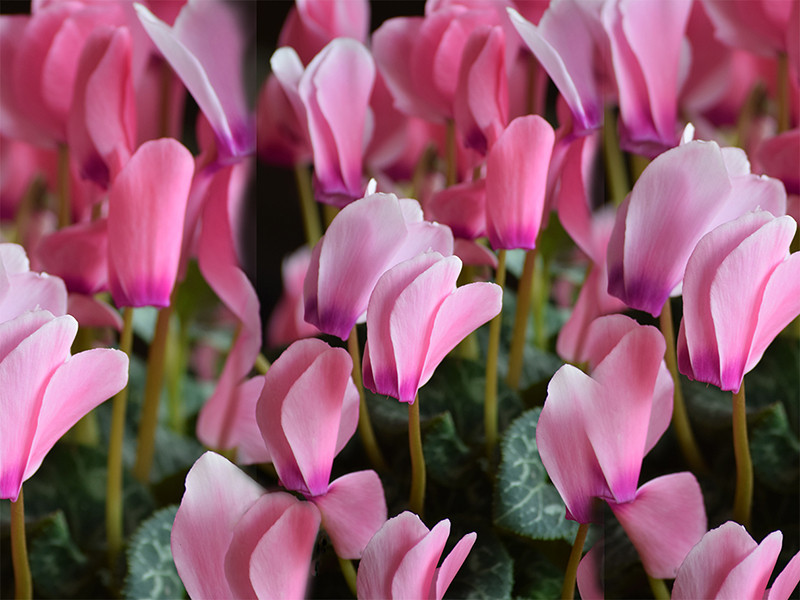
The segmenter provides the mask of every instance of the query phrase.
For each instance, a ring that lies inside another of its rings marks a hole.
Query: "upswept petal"
[[[229,420],[230,428],[226,446],[236,448],[236,462],[240,465],[245,465],[272,462],[269,452],[266,446],[255,418],[257,403],[264,385],[264,376],[256,376],[244,381],[235,387],[231,394],[228,406],[224,413],[215,417],[220,421]]]
[[[434,194],[426,203],[425,210],[427,215],[431,220],[443,223],[450,227],[454,236],[471,240],[485,236],[486,220],[486,200],[485,179],[481,179],[457,184],[446,188]]]
[[[30,310],[47,310],[58,316],[66,314],[67,310],[67,290],[63,280],[59,277],[49,275],[45,273],[28,272],[15,275],[10,279],[10,285],[4,295],[0,288],[0,322],[13,319]]]
[[[107,219],[101,218],[89,223],[80,223],[59,229],[43,238],[37,246],[36,252],[44,269],[62,278],[70,292],[85,294],[94,294],[108,289],[108,244]]]
[[[425,537],[430,532],[418,516],[406,510],[399,515],[388,520],[372,538],[363,553],[357,575],[357,590],[359,598],[392,598],[392,580],[406,553]]]
[[[395,359],[396,353],[391,328],[391,319],[395,300],[405,288],[427,269],[441,259],[441,255],[434,253],[426,253],[397,265],[385,273],[377,282],[370,298],[367,313],[367,324],[368,338],[364,353],[364,385],[374,392],[399,397],[399,372]],[[407,401],[413,401],[413,396]]]
[[[595,57],[598,44],[596,40],[600,23],[593,23],[586,11],[582,11],[575,0],[563,0],[552,4],[542,17],[537,26],[524,19],[516,10],[509,8],[508,13],[512,23],[524,41],[545,69],[568,104],[576,121],[576,129],[578,134],[601,127],[604,101],[600,84],[594,72]]]
[[[425,368],[432,338],[435,318],[444,301],[453,291],[462,266],[459,258],[453,256],[444,258],[437,254],[439,259],[416,276],[400,293],[394,300],[389,319],[391,342],[397,371],[399,400],[412,403],[421,384],[422,373]],[[427,260],[413,261],[424,265]]]
[[[408,550],[395,571],[391,586],[392,598],[403,599],[428,598],[432,596],[433,581],[437,565],[445,546],[450,530],[450,521],[446,519],[436,524],[432,530],[420,541]]]
[[[474,531],[463,536],[442,562],[441,567],[437,568],[434,577],[433,585],[429,597],[438,600],[442,600],[446,591],[466,559],[473,546],[477,536]]]
[[[706,533],[698,543],[694,546],[678,569],[671,596],[676,600],[694,600],[698,598],[716,598],[728,574],[758,547],[744,527],[730,520],[718,527]]]
[[[350,473],[339,478],[331,483],[326,493],[310,498],[318,508],[322,516],[322,526],[330,537],[337,556],[344,559],[360,559],[366,546],[387,519],[387,509],[384,491],[380,478],[375,471],[368,470]]]
[[[592,499],[596,497],[609,497],[610,493],[594,451],[585,430],[585,421],[591,418],[584,405],[587,398],[595,403],[603,397],[602,386],[578,369],[570,365],[564,365],[554,375],[548,385],[548,394],[537,425],[536,442],[540,456],[549,476],[567,506],[567,518],[583,523],[589,523],[592,519]],[[602,405],[599,410],[606,410]]]
[[[373,194],[350,204],[341,210],[314,249],[307,273],[304,289],[306,308],[306,319],[323,331],[346,340],[358,319],[365,311],[373,289],[379,278],[392,262],[394,256],[406,237],[408,230],[396,196],[389,194]]]
[[[770,578],[782,546],[783,536],[780,531],[773,531],[754,550],[737,565],[732,568],[717,592],[719,598],[752,598],[756,600],[763,598]]]
[[[320,513],[312,503],[299,501],[284,512],[274,525],[267,531],[256,546],[250,559],[250,578],[257,598],[271,598],[300,599],[304,598],[311,565],[311,558],[320,523]]]
[[[609,245],[608,255],[609,271],[609,292],[625,301],[630,307],[649,312],[654,316],[658,316],[671,291],[682,279],[687,261],[698,240],[708,231],[708,223],[718,211],[721,203],[731,190],[731,183],[718,146],[712,142],[690,142],[665,152],[655,159],[642,174],[635,185],[625,210],[621,206]],[[622,255],[617,254],[620,248],[624,249]]]
[[[39,467],[45,456],[60,438],[83,417],[100,404],[124,388],[128,380],[128,356],[122,351],[111,349],[99,348],[81,352],[71,357],[56,369],[48,383],[42,401],[23,479],[30,477]]]
[[[775,338],[800,312],[800,253],[794,253],[777,266],[770,276],[762,297],[758,315],[758,320],[745,366],[745,372],[749,372],[760,360],[767,347]]]
[[[419,386],[424,385],[431,377],[435,369],[448,353],[454,349],[467,335],[499,314],[502,308],[502,289],[494,283],[476,282],[459,287],[444,299],[435,315],[429,346],[420,378]]]
[[[236,524],[254,503],[264,494],[265,490],[226,459],[212,452],[205,452],[187,474],[186,488],[172,528],[171,537],[171,549],[179,575],[191,598],[230,598],[233,594],[225,577],[225,557],[231,542]]]
[[[678,341],[679,366],[682,372],[691,378],[720,385],[719,377],[721,368],[716,329],[709,301],[712,284],[722,261],[745,239],[771,220],[772,216],[765,212],[757,212],[747,216],[742,219],[722,225],[701,239],[687,262],[683,285],[684,305],[684,314]]]
[[[423,17],[401,17],[387,20],[373,33],[372,39],[373,55],[387,86],[391,92],[395,107],[402,113],[429,119],[436,116],[424,103],[419,101],[413,92],[415,85],[408,59],[412,55],[423,21]]]
[[[251,153],[254,148],[254,126],[248,113],[239,66],[242,64],[246,39],[230,7],[225,3],[212,0],[189,0],[180,12],[172,28],[139,4],[134,5],[141,23],[154,43],[184,83],[213,128],[222,154],[219,158],[224,163]]]
[[[788,600],[800,581],[800,552],[798,552],[789,562],[779,575],[775,579],[771,588],[767,591],[766,600]]]
[[[620,504],[609,502],[610,507],[638,552],[647,573],[652,577],[662,579],[674,578],[679,567],[691,549],[700,541],[707,529],[707,521],[701,489],[694,475],[688,472],[682,472],[659,477],[643,485],[636,493],[635,499],[630,502]]]
[[[604,553],[603,540],[595,544],[581,559],[576,572],[576,583],[582,600],[605,600],[605,595],[604,590],[600,580],[600,566],[603,562]]]
[[[592,376],[604,389],[602,404],[595,399],[591,418],[585,419],[586,432],[615,502],[625,502],[635,497],[641,465],[646,445],[656,382],[662,366],[666,343],[660,332],[652,326],[636,327],[626,334],[609,354],[593,369]]]
[[[0,324],[0,330],[9,341],[3,343],[0,348],[5,354],[0,361],[0,386],[3,418],[0,422],[0,455],[2,459],[0,470],[0,498],[7,498],[16,501],[22,484],[24,480],[43,400],[48,383],[56,369],[70,357],[70,346],[77,332],[77,322],[70,316],[54,317],[46,311],[22,314],[16,319]],[[20,341],[13,347],[5,345],[16,340]]]
[[[536,241],[543,215],[546,183],[555,137],[552,127],[538,114],[515,118],[503,132],[488,154],[486,170],[486,230],[493,249],[535,248]]]
[[[183,224],[194,167],[193,155],[182,145],[171,137],[143,143],[115,179],[110,191],[108,217],[109,255],[109,282],[116,306],[167,306],[176,279],[181,247]]]
[[[351,379],[352,361],[348,353],[343,349],[333,348],[320,354],[293,384],[288,394],[282,400],[280,415],[280,425],[292,452],[292,458],[302,478],[303,484],[301,488],[293,487],[289,477],[284,476],[286,468],[282,462],[288,458],[278,454],[273,456],[275,467],[285,486],[290,489],[306,492],[313,496],[325,493],[328,488],[332,463],[335,456],[341,421],[344,398],[346,394],[351,397],[358,394]]]

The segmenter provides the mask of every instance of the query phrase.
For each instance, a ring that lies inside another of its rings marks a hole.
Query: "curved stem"
[[[670,592],[663,579],[657,579],[647,575],[649,585],[656,600],[670,600],[671,596]]]
[[[155,438],[158,420],[158,411],[163,383],[167,341],[169,332],[175,294],[173,289],[172,297],[169,305],[159,310],[152,341],[149,348],[146,379],[143,404],[138,433],[136,461],[133,470],[134,476],[141,482],[146,484],[149,480],[154,454]]]
[[[660,327],[666,342],[665,360],[673,380],[674,388],[674,397],[672,423],[677,440],[683,455],[692,470],[696,473],[707,473],[708,469],[698,447],[692,431],[681,388],[677,365],[676,343],[669,298],[665,303],[660,316]]]
[[[562,587],[562,592],[561,596],[562,600],[573,600],[576,581],[577,569],[582,556],[582,551],[589,528],[590,523],[580,524],[580,525],[574,541],[568,562]]]
[[[536,261],[536,253],[535,249],[526,252],[522,274],[519,282],[515,318],[509,355],[509,363],[507,377],[507,384],[516,391],[519,387],[522,370],[524,349],[527,335],[528,318],[531,306],[532,286]]]
[[[484,413],[486,444],[487,457],[491,460],[497,440],[498,432],[497,402],[498,362],[502,314],[502,310],[490,323],[486,368],[485,389],[485,400]],[[503,289],[505,285],[506,273],[506,250],[499,250],[498,255],[498,265],[496,275],[496,283]]]
[[[26,539],[23,491],[21,486],[17,500],[11,502],[11,536],[12,560],[15,582],[15,598],[27,600],[32,598],[32,580],[28,558]]]
[[[359,434],[370,461],[376,470],[384,472],[388,469],[379,447],[372,427],[365,398],[362,377],[360,351],[356,327],[354,326],[348,338],[348,350],[352,359],[353,367],[352,375],[359,394],[359,420],[358,424]]]
[[[318,208],[314,200],[312,190],[308,167],[301,164],[296,164],[294,168],[294,172],[301,208],[305,233],[307,242],[310,248],[313,248],[322,235],[322,231],[320,217]]]
[[[417,393],[414,403],[409,404],[409,442],[411,461],[412,478],[409,505],[410,510],[421,517],[423,512],[426,482],[426,469],[421,437],[420,417],[419,408],[419,397]]]
[[[111,423],[111,430],[109,438],[108,465],[106,497],[106,527],[109,561],[113,568],[118,554],[122,547],[122,513],[123,509],[122,502],[122,456],[128,388],[127,384],[113,399]],[[132,321],[134,308],[125,306],[123,313],[123,328],[120,340],[120,349],[130,357],[133,337]]]
[[[749,447],[746,414],[744,381],[739,390],[733,394],[733,438],[737,477],[734,504],[734,519],[745,527],[749,529],[753,494],[753,467]]]
[[[343,575],[348,587],[353,595],[357,597],[357,588],[356,584],[357,580],[357,576],[356,571],[351,560],[341,558],[337,557]]]

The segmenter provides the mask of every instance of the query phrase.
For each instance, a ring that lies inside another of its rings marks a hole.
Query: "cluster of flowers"
[[[539,455],[572,520],[588,527],[604,500],[617,517],[652,579],[673,579],[672,598],[721,597],[788,598],[800,579],[800,552],[766,590],[782,542],[778,531],[757,543],[733,521],[709,532],[702,492],[693,472],[673,473],[639,484],[642,461],[673,421],[691,456],[678,373],[732,392],[742,401],[733,421],[739,481],[734,517],[748,526],[751,492],[737,423],[744,418],[743,380],[777,335],[800,314],[800,253],[789,254],[800,214],[800,3],[796,0],[624,0],[584,1],[428,0],[424,16],[390,19],[370,35],[366,0],[298,0],[285,23],[253,116],[248,111],[241,74],[246,44],[233,5],[219,0],[116,2],[34,0],[31,15],[0,18],[0,118],[1,218],[14,221],[15,241],[0,247],[0,497],[14,501],[56,441],[93,408],[126,387],[128,359],[122,351],[99,348],[69,355],[78,328],[114,327],[130,338],[130,315],[111,308],[154,306],[167,311],[191,260],[237,322],[237,332],[213,392],[198,416],[197,438],[243,465],[271,462],[284,491],[266,490],[220,454],[208,451],[192,467],[172,531],[172,553],[190,597],[303,598],[320,526],[341,560],[360,559],[355,586],[359,598],[442,597],[477,540],[474,532],[463,537],[439,566],[451,525],[446,519],[429,530],[420,519],[425,498],[417,396],[443,359],[476,329],[491,320],[498,336],[507,250],[523,249],[531,273],[540,232],[555,215],[584,256],[589,272],[555,346],[565,364],[551,379],[535,436]],[[301,176],[313,165],[313,199],[338,209],[322,236],[314,201],[305,205],[308,245],[284,264],[285,295],[266,328],[269,346],[289,345],[263,375],[250,376],[263,345],[258,296],[243,270],[238,242],[244,190],[255,154],[265,161],[295,168]],[[375,470],[355,471],[331,481],[333,460],[359,428],[368,451],[376,452],[361,386],[409,404],[413,510],[389,519],[382,480]],[[585,598],[602,597],[595,549],[569,568]],[[486,440],[491,454],[498,425],[491,387],[496,384],[496,337],[489,333]],[[178,141],[186,91],[199,105],[197,157]],[[742,118],[751,88],[765,79],[779,117]],[[611,173],[621,149],[650,159],[631,189]],[[597,207],[593,166],[601,145],[606,146],[612,201]],[[38,176],[59,196],[57,210],[37,210]],[[557,130],[545,119],[548,77],[558,89]],[[497,278],[457,286],[464,263]],[[619,313],[632,309],[661,319],[662,331]],[[678,341],[672,332],[671,297],[683,295]],[[320,333],[346,341],[350,352],[313,338]],[[366,322],[363,375],[356,327]],[[726,145],[734,123],[740,147]],[[586,528],[575,542],[579,559]],[[442,172],[428,168],[440,156]]]

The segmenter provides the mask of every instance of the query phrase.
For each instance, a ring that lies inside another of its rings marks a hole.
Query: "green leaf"
[[[495,490],[494,521],[497,526],[534,539],[564,539],[572,544],[578,527],[577,523],[565,519],[565,506],[554,486],[550,484],[538,453],[535,439],[536,427],[541,409],[537,408],[526,412],[510,426],[503,439],[501,446],[502,456]]]
[[[434,418],[426,426],[423,438],[423,445],[425,460],[428,476],[432,479],[447,485],[455,485],[464,475],[471,466],[470,460],[471,452],[458,435],[451,413],[449,411]]]
[[[775,403],[761,415],[761,419],[753,429],[750,444],[754,472],[760,483],[776,492],[784,494],[797,492],[800,475],[800,443],[791,428],[783,404]]]
[[[81,583],[87,576],[86,572],[88,560],[75,543],[70,532],[64,513],[60,510],[45,517],[30,528],[28,533],[29,553],[29,562],[34,585],[37,595],[55,598],[75,595],[81,587]]]
[[[499,539],[489,529],[477,531],[478,535],[473,547],[445,595],[450,598],[491,599],[505,599],[510,597],[513,586],[513,560]],[[451,539],[458,540],[458,535],[451,534]]]
[[[158,511],[145,521],[131,538],[128,553],[128,574],[126,578],[123,593],[125,598],[171,599],[185,597],[184,586],[178,575],[173,559],[170,546],[170,534],[178,507],[173,505]]]

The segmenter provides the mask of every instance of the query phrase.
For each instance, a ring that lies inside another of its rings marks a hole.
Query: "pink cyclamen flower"
[[[315,506],[282,492],[269,493],[226,459],[212,452],[207,452],[194,463],[186,478],[186,488],[171,531],[171,549],[178,573],[191,598],[303,598],[308,580],[312,554],[320,523],[320,515]]]
[[[745,374],[754,368],[770,343],[800,312],[800,253],[789,255],[789,247],[798,225],[790,216],[775,217],[766,211],[757,211],[720,226],[700,240],[688,262],[684,282],[684,314],[678,341],[678,360],[680,371],[692,379],[714,384],[725,390],[738,392]]]
[[[75,224],[58,230],[42,238],[36,249],[39,260],[44,269],[62,278],[70,292],[89,295],[108,290],[108,243],[107,218],[101,218],[91,222]]]
[[[537,115],[515,118],[503,132],[488,154],[486,169],[486,230],[493,249],[534,249],[543,217],[546,185],[555,136],[553,129],[546,121]]]
[[[700,238],[716,227],[759,207],[777,215],[784,214],[786,209],[786,192],[778,180],[752,175],[746,155],[738,148],[721,148],[714,142],[690,141],[659,155],[644,171],[631,192],[620,206],[608,246],[609,293],[621,299],[630,307],[658,316],[670,295],[679,292],[688,259]]]
[[[723,0],[702,0],[705,9],[715,28],[715,37],[732,47],[745,49],[760,55],[774,56],[787,50],[787,31],[796,27],[797,21],[791,21],[792,8],[797,2],[781,0],[749,0],[745,2],[730,2]]]
[[[217,137],[220,163],[226,164],[252,153],[255,146],[254,122],[247,108],[242,77],[242,68],[246,39],[231,5],[217,0],[189,0],[181,10],[171,28],[141,4],[134,4],[141,23],[154,43],[184,83],[211,125]]]
[[[363,600],[378,598],[392,599],[411,598],[426,598],[441,600],[470,551],[477,537],[474,532],[464,536],[442,562],[441,567],[437,567],[450,531],[450,522],[446,518],[429,531],[416,514],[406,511],[386,522],[372,539],[365,550],[359,566],[357,577],[357,597]]]
[[[424,221],[421,208],[415,200],[397,198],[394,194],[375,193],[352,203],[340,211],[313,250],[304,285],[305,307],[305,319],[322,331],[346,340],[355,324],[361,319],[367,309],[370,296],[380,276],[393,266],[422,252],[433,250],[449,256],[453,251],[453,238],[449,228]]]
[[[128,357],[121,351],[109,349],[93,349],[71,356],[70,348],[78,330],[77,321],[70,315],[55,317],[47,310],[28,311],[13,319],[0,323],[0,412],[4,416],[0,421],[0,497],[16,501],[23,482],[32,476],[55,443],[88,412],[118,392],[126,385],[128,377]]]
[[[463,264],[457,256],[445,257],[435,252],[428,252],[401,263],[386,272],[377,283],[370,299],[367,314],[367,342],[364,354],[364,385],[374,392],[392,396],[403,402],[414,402],[417,392],[431,377],[436,367],[451,350],[471,332],[500,313],[502,301],[502,289],[493,283],[478,282],[455,288]]]
[[[270,316],[267,326],[267,343],[271,346],[279,346],[289,344],[297,340],[317,335],[321,332],[315,326],[304,320],[303,286],[311,259],[311,251],[307,246],[303,246],[285,258],[282,263],[282,272],[283,294]]]
[[[680,473],[659,477],[639,487],[638,480],[643,457],[654,446],[669,424],[672,411],[672,381],[663,359],[665,343],[659,331],[652,327],[639,325],[624,315],[613,315],[596,319],[587,332],[583,358],[588,361],[591,377],[568,364],[555,373],[548,387],[548,395],[537,426],[537,443],[542,462],[567,507],[567,518],[586,524],[593,520],[593,502],[595,498],[606,501],[637,549],[648,574],[658,578],[673,577],[682,560],[706,529],[706,516],[699,484],[691,473]]]
[[[782,532],[776,531],[771,533],[758,545],[742,525],[729,521],[719,527],[708,532],[689,553],[678,571],[672,591],[672,598],[676,600],[739,598],[746,600],[788,600],[800,580],[800,553],[795,554],[784,569],[775,579],[771,588],[766,589],[782,546]]]
[[[175,139],[165,138],[143,144],[121,171],[110,189],[108,216],[109,282],[112,295],[117,306],[167,306],[176,279],[180,256],[185,212],[194,169],[194,163],[190,152]]]
[[[13,319],[30,310],[46,310],[59,317],[67,313],[67,290],[64,282],[61,278],[35,272],[30,270],[30,263],[23,247],[17,244],[7,243],[0,243],[0,323]]]
[[[337,554],[343,558],[359,558],[369,540],[386,520],[387,510],[381,481],[374,471],[362,471],[351,473],[329,482],[333,460],[353,435],[358,423],[359,395],[351,376],[352,360],[344,349],[331,347],[319,339],[307,339],[293,343],[272,365],[264,378],[264,386],[255,411],[257,422],[281,483],[287,489],[299,492],[316,505],[322,516],[322,524],[330,536]]]

